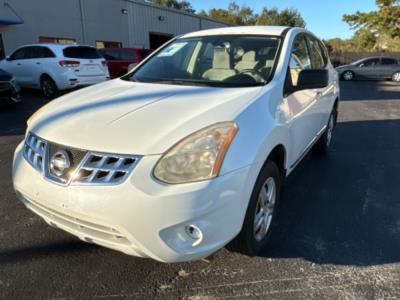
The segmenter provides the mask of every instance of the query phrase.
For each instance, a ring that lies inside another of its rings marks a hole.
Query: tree
[[[358,11],[352,15],[344,15],[343,20],[349,24],[353,29],[363,29],[368,30],[377,34],[377,35],[384,34],[388,34],[390,37],[395,38],[400,36],[400,0],[375,0],[378,7],[378,11],[367,12],[367,13]]]
[[[306,27],[306,24],[304,20],[297,9],[291,8],[287,8],[279,12],[277,8],[267,9],[269,8],[263,8],[262,12],[257,18],[256,25],[278,25],[282,26],[301,27]]]
[[[236,2],[231,2],[227,9],[210,9],[207,14],[203,9],[200,13],[200,15],[209,17],[234,25],[275,25],[299,27],[305,27],[306,23],[297,10],[293,8],[288,8],[280,11],[276,8],[269,9],[264,7],[261,13],[257,14],[248,6],[244,5],[240,7]]]
[[[255,23],[255,16],[253,11],[250,7],[246,6],[239,7],[239,6],[236,2],[232,2],[228,5],[228,9],[214,8],[209,10],[208,13],[203,10],[200,13],[200,15],[209,17],[229,24],[240,25],[251,25]]]
[[[176,9],[185,11],[191,13],[195,13],[195,11],[189,1],[185,1],[181,0],[182,1],[176,0],[151,0],[148,2],[151,2],[158,5]]]

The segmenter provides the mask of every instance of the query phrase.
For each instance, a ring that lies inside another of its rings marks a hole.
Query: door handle
[[[42,64],[40,62],[36,62],[37,66],[38,65]]]
[[[21,66],[21,63],[17,63],[18,66]]]

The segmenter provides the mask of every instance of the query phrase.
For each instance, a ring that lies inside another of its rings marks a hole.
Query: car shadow
[[[344,81],[340,81],[340,95],[341,101],[352,101],[385,100],[400,100],[400,83],[398,83],[387,81],[352,81],[348,82]]]
[[[327,157],[309,155],[288,179],[279,208],[276,226],[271,236],[271,242],[262,256],[272,258],[289,258],[300,257],[313,262],[325,264],[354,265],[373,265],[387,263],[400,262],[400,159],[400,137],[399,132],[400,120],[386,120],[384,121],[364,121],[339,123],[331,152]]]

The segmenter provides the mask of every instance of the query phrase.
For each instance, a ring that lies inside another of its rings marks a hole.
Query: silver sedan
[[[338,73],[341,79],[348,81],[356,79],[374,79],[383,80],[390,79],[396,82],[400,82],[400,61],[394,58],[386,57],[369,57],[354,62],[350,64],[337,67]]]

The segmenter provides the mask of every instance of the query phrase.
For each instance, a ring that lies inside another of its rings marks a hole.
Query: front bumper
[[[9,88],[0,92],[0,106],[3,106],[15,104],[21,102],[20,91],[20,90],[19,86],[10,84]]]
[[[175,262],[196,260],[207,256],[221,248],[237,235],[241,228],[248,202],[250,189],[247,185],[250,167],[245,167],[208,181],[177,185],[168,185],[157,182],[151,175],[151,171],[160,156],[156,155],[143,157],[125,182],[115,186],[60,186],[49,181],[26,162],[22,155],[22,142],[15,152],[13,167],[13,183],[19,199],[29,208],[51,225],[62,229],[87,242],[91,242],[135,256],[146,257],[165,262]],[[201,230],[202,236],[200,241],[194,241],[187,233],[184,227],[193,225]]]

